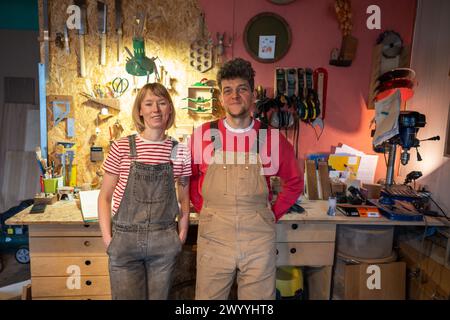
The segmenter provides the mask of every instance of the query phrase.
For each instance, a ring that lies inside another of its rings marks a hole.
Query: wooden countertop
[[[410,226],[423,226],[427,225],[429,226],[450,227],[450,223],[443,218],[424,217],[425,221],[397,221],[388,219],[384,217],[376,218],[348,217],[337,211],[335,216],[327,216],[328,202],[324,200],[306,200],[301,203],[301,205],[305,210],[305,212],[301,214],[295,213],[286,213],[280,220],[281,223],[287,223],[291,221],[310,223],[312,222],[317,223],[328,223],[352,225],[387,225]]]
[[[97,221],[89,222],[85,222],[82,215],[79,200],[75,200],[71,201],[58,201],[51,205],[47,205],[44,213],[36,214],[30,214],[31,206],[21,211],[4,222],[8,225],[20,225],[43,224],[97,224]],[[198,224],[198,214],[195,213],[191,213],[190,218],[190,224],[194,225]]]
[[[34,214],[30,214],[31,206],[21,211],[6,221],[5,223],[11,225],[47,224],[85,224],[81,212],[79,201],[75,200],[71,201],[58,201],[51,205],[47,205],[44,213]]]
[[[371,218],[349,217],[343,215],[338,211],[335,216],[329,216],[326,214],[328,206],[327,201],[319,200],[304,200],[301,205],[306,211],[302,214],[294,213],[287,213],[281,218],[279,223],[288,223],[292,221],[299,223],[321,223],[365,225],[388,225],[411,226],[429,226],[450,227],[450,223],[444,219],[429,217],[425,217],[425,221],[416,222],[393,221],[384,217],[378,218]],[[76,199],[73,201],[59,201],[52,205],[48,205],[44,213],[38,214],[30,214],[31,206],[23,210],[6,221],[6,224],[11,225],[48,224],[87,224],[83,220],[79,203]],[[190,221],[191,226],[198,224],[198,214],[191,212]],[[94,224],[99,222],[89,222]]]

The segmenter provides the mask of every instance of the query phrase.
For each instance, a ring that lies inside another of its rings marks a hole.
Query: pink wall
[[[385,30],[394,30],[400,33],[406,43],[410,44],[412,38],[416,4],[416,0],[352,0],[353,22],[353,36],[359,40],[357,55],[351,67],[339,68],[328,64],[331,48],[340,47],[341,35],[335,15],[333,0],[299,0],[287,5],[276,5],[266,0],[198,0],[205,13],[208,29],[215,41],[216,32],[226,32],[227,37],[234,32],[233,48],[226,48],[227,58],[240,57],[251,61],[256,72],[255,83],[263,85],[269,93],[273,92],[274,74],[275,67],[325,67],[329,72],[325,130],[318,142],[312,128],[302,123],[300,131],[300,153],[299,158],[304,159],[305,154],[319,152],[329,152],[340,143],[344,143],[367,153],[372,153],[369,124],[374,115],[373,110],[367,110],[365,104],[368,95],[369,81],[371,69],[371,52],[380,33]],[[248,54],[243,43],[243,32],[248,21],[256,14],[267,11],[277,13],[286,19],[292,29],[292,43],[289,51],[281,60],[271,64],[258,63]],[[381,30],[368,30],[366,26],[367,17],[366,10],[369,5],[378,5],[381,9]],[[376,179],[386,176],[383,157],[379,157]]]

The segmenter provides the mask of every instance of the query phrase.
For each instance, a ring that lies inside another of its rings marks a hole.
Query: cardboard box
[[[346,300],[405,300],[406,264],[403,262],[391,262],[393,263],[375,264],[345,265],[345,289],[344,296]]]
[[[337,193],[344,193],[346,190],[346,184],[340,182],[336,182],[332,181],[331,184],[331,192],[333,196],[336,196]]]

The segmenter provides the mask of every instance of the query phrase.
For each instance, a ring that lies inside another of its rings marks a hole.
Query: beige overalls
[[[199,220],[197,266],[196,299],[208,300],[213,299],[228,299],[235,274],[237,278],[238,290],[238,299],[243,300],[275,299],[276,252],[275,243],[275,219],[268,201],[268,190],[260,159],[254,147],[249,153],[237,153],[231,152],[232,160],[235,155],[233,164],[225,163],[224,159],[225,153],[218,151],[216,135],[214,158],[214,162],[208,166],[202,187],[203,205]],[[240,157],[245,160],[245,164],[235,161]]]

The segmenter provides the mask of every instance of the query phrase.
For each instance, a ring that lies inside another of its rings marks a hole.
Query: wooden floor
[[[3,261],[4,268],[2,272],[0,272],[0,288],[6,286],[19,282],[24,281],[30,279],[31,275],[30,270],[30,264],[21,264],[16,261],[13,252],[0,252],[0,255]]]
[[[0,272],[0,300],[11,299],[20,299],[22,294],[22,287],[27,284],[27,281],[30,282],[31,275],[30,272],[30,264],[20,264],[15,260],[14,253],[10,252],[0,252],[0,254],[3,264],[3,271]]]

